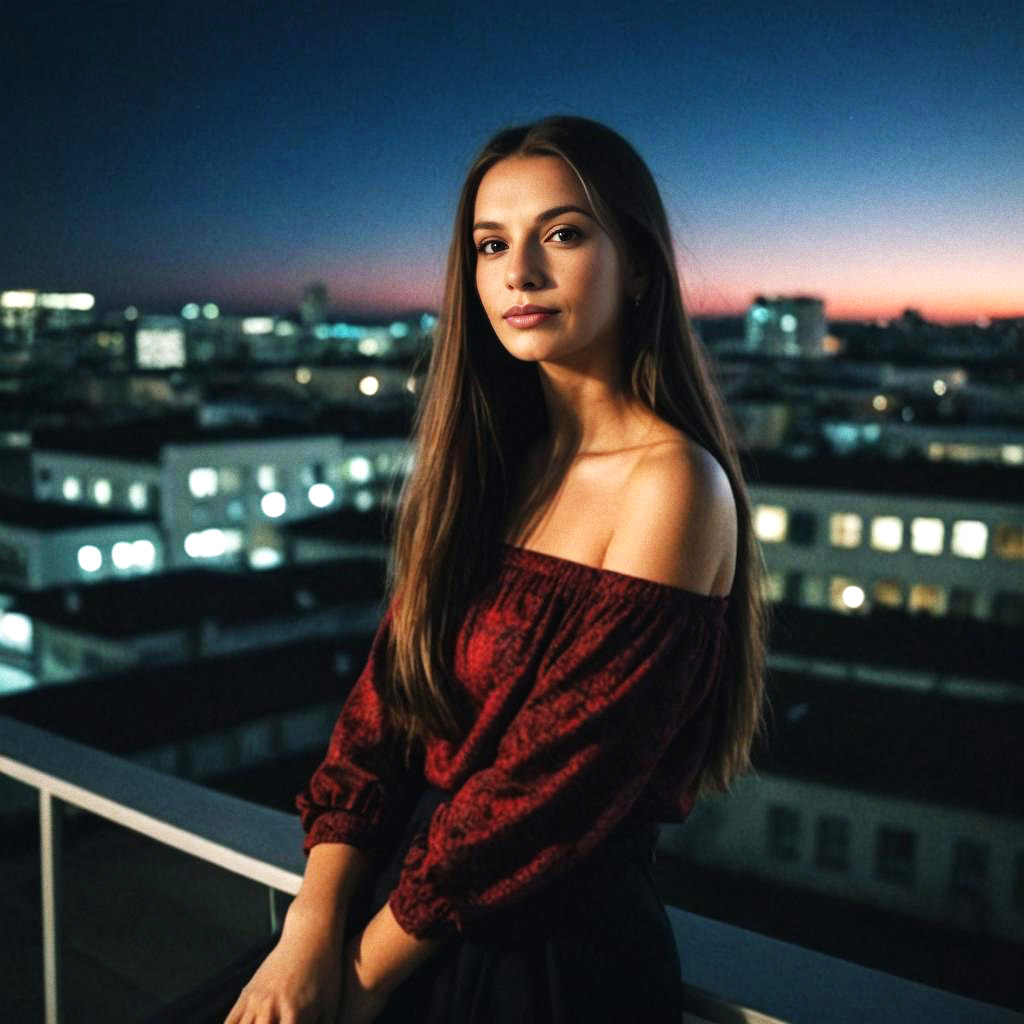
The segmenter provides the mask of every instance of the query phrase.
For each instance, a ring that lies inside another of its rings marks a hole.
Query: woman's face
[[[594,219],[585,193],[571,168],[556,155],[504,158],[487,170],[479,185],[474,208],[472,242],[477,251],[475,279],[480,301],[499,340],[509,353],[519,359],[577,363],[611,354],[619,343],[620,319],[626,299],[622,263],[613,241]],[[510,307],[531,304],[555,311],[535,325],[518,325],[504,316]]]

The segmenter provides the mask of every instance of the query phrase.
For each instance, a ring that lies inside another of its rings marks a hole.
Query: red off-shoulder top
[[[465,923],[525,897],[580,861],[625,819],[683,822],[694,805],[692,786],[705,754],[723,660],[728,595],[709,595],[503,543],[497,577],[470,603],[456,639],[454,672],[476,711],[475,723],[463,741],[432,740],[424,752],[421,770],[406,771],[397,741],[384,732],[378,686],[383,647],[391,619],[390,606],[378,627],[366,664],[343,705],[323,761],[296,800],[305,834],[304,852],[321,842],[344,842],[366,851],[392,851],[420,794],[429,783],[452,792],[407,851],[399,881],[387,900],[400,927],[418,938],[439,938],[464,929]]]

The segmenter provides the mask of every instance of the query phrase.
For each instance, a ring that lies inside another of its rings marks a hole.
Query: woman
[[[556,116],[501,131],[481,149],[462,188],[448,259],[446,293],[414,430],[417,457],[398,504],[388,604],[367,662],[341,712],[324,761],[296,801],[306,833],[307,872],[275,946],[238,996],[226,1024],[260,1021],[417,1022],[680,1022],[683,987],[673,933],[650,872],[658,821],[683,821],[699,796],[727,790],[750,766],[751,743],[763,733],[763,672],[767,618],[760,587],[762,567],[728,415],[684,311],[665,211],[649,169],[626,140],[592,119]]]

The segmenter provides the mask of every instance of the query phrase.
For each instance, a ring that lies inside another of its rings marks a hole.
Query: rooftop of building
[[[357,558],[286,566],[270,570],[219,570],[208,568],[191,568],[72,586],[62,585],[19,595],[12,609],[44,622],[100,636],[125,637],[193,625],[208,617],[221,624],[255,622],[268,617],[312,611],[317,608],[380,600],[384,582],[384,565],[378,557]]]

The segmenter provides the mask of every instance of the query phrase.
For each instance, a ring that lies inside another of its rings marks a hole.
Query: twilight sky
[[[822,296],[828,317],[893,316],[909,305],[942,322],[1024,313],[1024,5],[1018,0],[827,3],[794,2],[510,4],[445,3],[368,5],[288,0],[95,0],[59,3],[8,4],[0,34],[0,288],[93,291],[101,308],[133,302],[150,311],[173,311],[186,301],[216,301],[229,313],[294,307],[307,280],[326,281],[333,307],[353,314],[437,309],[458,188],[476,150],[496,129],[556,112],[600,119],[626,136],[650,164],[669,211],[690,314],[739,313],[758,292]]]

